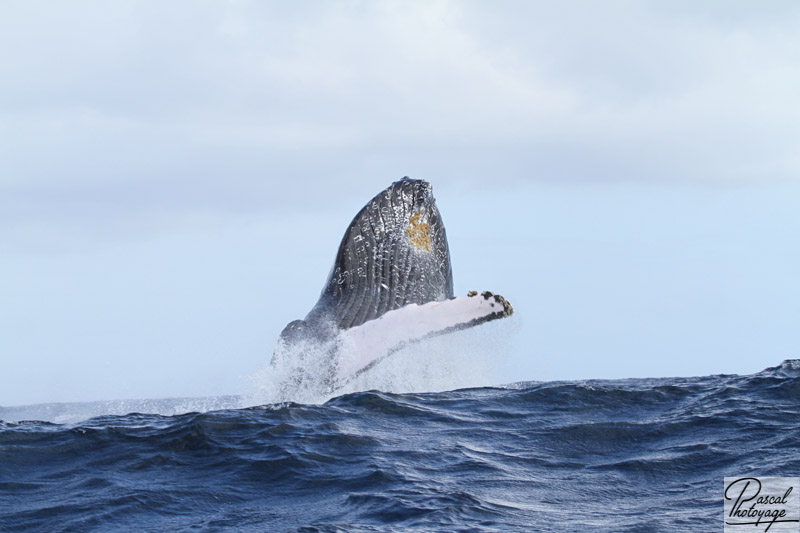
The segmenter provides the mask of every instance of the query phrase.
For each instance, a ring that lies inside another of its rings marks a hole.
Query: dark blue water
[[[425,394],[356,393],[338,397],[323,405],[286,404],[168,416],[141,414],[96,417],[80,423],[8,422],[0,423],[0,531],[713,531],[722,531],[722,477],[742,475],[800,476],[800,360],[792,360],[754,375],[611,381],[524,383],[506,388],[484,388]],[[0,415],[8,421],[13,410],[6,408]]]

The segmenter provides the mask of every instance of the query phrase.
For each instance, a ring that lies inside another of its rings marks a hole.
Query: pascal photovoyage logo
[[[763,531],[773,533],[800,533],[800,477],[724,477],[724,533],[752,531]]]

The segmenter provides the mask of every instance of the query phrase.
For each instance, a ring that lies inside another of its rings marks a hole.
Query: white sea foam
[[[26,420],[32,420],[66,424],[82,422],[95,417],[103,416],[126,415],[132,413],[151,414],[169,416],[195,412],[241,408],[243,399],[239,396],[219,396],[212,397],[157,399],[135,399],[41,404],[9,407],[0,407],[0,420],[15,422]]]

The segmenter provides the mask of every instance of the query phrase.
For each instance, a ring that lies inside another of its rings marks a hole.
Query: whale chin
[[[334,390],[372,367],[407,344],[513,315],[513,308],[505,298],[487,291],[480,294],[473,290],[463,297],[454,297],[452,270],[446,232],[429,183],[405,177],[380,192],[357,213],[345,232],[329,275],[318,301],[304,319],[290,322],[281,333],[272,361],[273,365],[283,357],[297,356],[297,350],[315,349],[324,352],[323,363],[327,368],[322,371],[327,389]]]

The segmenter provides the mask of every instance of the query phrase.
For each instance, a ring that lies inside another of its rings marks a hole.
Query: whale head
[[[304,319],[291,322],[283,330],[273,360],[274,364],[280,353],[291,353],[294,346],[300,351],[323,354],[314,361],[331,361],[328,382],[333,384],[347,378],[337,374],[336,366],[347,366],[336,354],[343,349],[353,352],[368,352],[366,358],[356,358],[348,375],[356,374],[405,343],[436,334],[471,326],[511,314],[511,307],[502,297],[488,296],[475,299],[475,292],[463,298],[454,298],[452,269],[445,228],[429,182],[404,177],[374,196],[355,216],[344,233],[329,275],[316,304]]]

